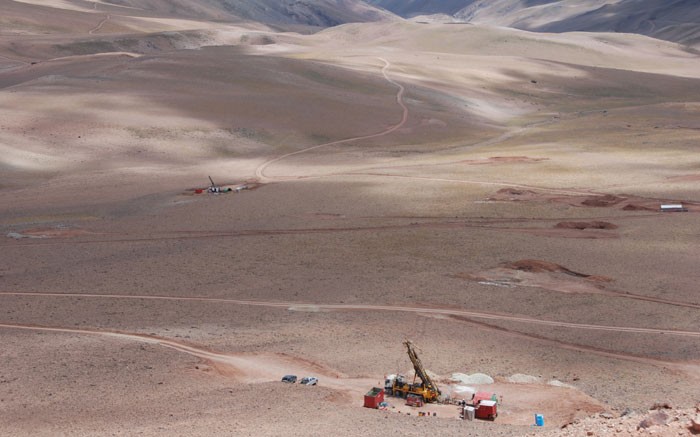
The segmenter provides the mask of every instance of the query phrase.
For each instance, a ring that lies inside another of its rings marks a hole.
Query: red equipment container
[[[380,403],[384,402],[384,390],[381,388],[373,387],[370,391],[365,394],[364,399],[364,407],[378,409]]]
[[[489,392],[479,391],[474,394],[472,401],[472,404],[476,406],[480,401],[486,400],[490,400],[497,401],[497,397],[495,393]]]
[[[494,421],[497,416],[497,405],[496,401],[490,400],[481,400],[476,407],[475,417],[479,419],[490,420]]]

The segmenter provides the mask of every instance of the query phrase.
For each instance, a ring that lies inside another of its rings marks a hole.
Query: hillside
[[[431,14],[444,14],[453,15],[460,11],[475,0],[367,0],[367,3],[383,8],[403,17],[410,18],[418,15]]]
[[[251,22],[270,25],[283,30],[311,31],[346,23],[376,21],[394,19],[394,14],[367,4],[361,0],[258,0],[201,0],[194,2],[182,0],[110,0],[95,2],[76,1],[72,2],[29,0],[1,0],[2,10],[0,17],[0,34],[22,34],[73,33],[93,24],[96,14],[110,14],[109,30],[113,33],[129,30],[141,30],[134,20],[168,19],[173,20],[189,20],[199,23],[199,27],[209,27],[214,23],[232,23]],[[113,26],[116,21],[121,27]]]
[[[635,33],[695,46],[700,41],[700,10],[696,1],[689,0],[533,0],[524,2],[511,0],[455,0],[444,2],[436,0],[411,1],[407,2],[392,0],[368,0],[371,4],[385,8],[407,18],[425,14],[447,14],[465,22],[513,27],[518,29],[542,32],[562,32],[581,31]]]
[[[373,8],[357,0],[273,1],[193,0],[0,0],[0,410],[1,436],[134,435],[150,437],[231,435],[252,436],[464,436],[517,437],[633,435],[690,436],[700,385],[700,296],[697,292],[700,202],[700,58],[697,51],[675,43],[627,33],[539,33],[502,26],[441,23],[437,16],[383,21],[330,24],[375,17]],[[404,340],[415,341],[427,371],[449,402],[411,407],[389,387],[384,411],[363,407],[367,391],[384,385],[386,374],[415,374]],[[499,416],[493,421],[461,420],[458,407],[476,391],[496,394]],[[288,373],[300,377],[295,385],[279,381]],[[533,427],[535,413],[546,417],[544,427]],[[297,382],[310,375],[318,379],[314,387]]]

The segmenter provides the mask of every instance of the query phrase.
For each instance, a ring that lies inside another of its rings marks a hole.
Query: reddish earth
[[[619,238],[619,234],[615,233],[597,230],[588,230],[576,228],[562,228],[556,227],[552,229],[540,228],[492,228],[495,230],[506,232],[527,234],[545,237],[559,238],[580,239],[606,239]]]
[[[506,200],[514,201],[535,200],[541,200],[542,195],[532,190],[512,188],[505,188],[498,190],[496,194],[488,198],[488,200],[497,200],[501,201]]]
[[[629,408],[644,412],[654,398],[686,407],[697,403],[699,377],[697,263],[700,238],[693,214],[658,214],[663,199],[685,199],[690,211],[699,211],[693,177],[665,184],[700,167],[696,130],[667,128],[698,123],[700,108],[700,59],[684,47],[623,34],[537,34],[488,26],[423,25],[404,21],[348,24],[312,34],[275,31],[260,24],[197,21],[191,2],[95,2],[25,0],[4,2],[0,46],[0,235],[16,234],[19,238],[0,238],[0,417],[3,435],[319,435],[474,435],[519,437],[532,431],[533,413],[546,414],[545,432],[602,411],[616,417]],[[437,419],[409,416],[399,401],[388,411],[362,409],[362,394],[388,374],[412,368],[400,343],[409,337],[421,346],[423,363],[438,375],[488,373],[498,382],[489,388],[503,396],[502,415],[495,423],[457,421],[455,408],[443,405]],[[188,187],[208,186],[207,175],[225,186],[238,181],[272,182],[239,194],[183,196]],[[278,380],[287,372],[320,376],[318,387],[283,384]],[[539,383],[506,383],[519,373]]]
[[[610,207],[618,204],[623,201],[628,200],[626,198],[608,194],[600,196],[593,196],[581,201],[581,205],[595,207]]]
[[[691,212],[700,212],[700,203],[691,201],[682,201],[670,199],[655,199],[629,195],[614,195],[610,194],[592,195],[580,195],[563,193],[564,190],[549,190],[548,192],[532,189],[502,188],[486,200],[509,201],[525,201],[562,203],[574,206],[601,208],[617,208],[627,211],[649,211],[660,212],[660,204],[681,204]],[[612,228],[600,228],[595,226],[588,226],[599,229],[614,229]],[[561,191],[563,194],[556,193]]]
[[[597,276],[589,275],[573,271],[560,265],[554,263],[538,260],[522,260],[514,262],[502,264],[504,268],[528,272],[540,273],[544,272],[557,273],[563,273],[572,276],[600,282],[609,282],[613,279]]]
[[[700,304],[669,299],[655,298],[613,288],[608,284],[614,282],[614,279],[606,276],[581,273],[552,262],[537,260],[527,259],[513,262],[503,263],[497,267],[476,273],[461,273],[454,276],[487,285],[510,288],[518,286],[536,287],[568,294],[606,294],[620,298],[646,301],[675,306],[700,309]]]
[[[591,222],[560,222],[555,225],[555,228],[566,229],[576,229],[580,230],[591,229],[602,229],[611,230],[616,229],[619,227],[613,223],[598,221]]]
[[[571,270],[558,264],[539,260],[521,260],[516,262],[504,263],[498,267],[472,274],[460,274],[459,277],[490,285],[511,287],[517,285],[543,288],[564,293],[590,293],[597,294],[610,292],[601,284],[612,282],[611,278],[581,273]]]

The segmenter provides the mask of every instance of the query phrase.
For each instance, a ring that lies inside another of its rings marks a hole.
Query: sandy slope
[[[385,435],[387,430],[404,435],[524,435],[534,412],[545,411],[550,428],[602,410],[646,409],[657,398],[687,407],[697,402],[698,324],[697,261],[698,99],[698,59],[679,46],[627,35],[543,35],[485,27],[405,23],[348,25],[307,36],[209,23],[196,30],[170,16],[119,18],[144,28],[124,34],[97,13],[66,10],[59,27],[81,22],[78,36],[16,38],[5,34],[0,44],[0,237],[0,337],[0,416],[8,434],[282,435]],[[424,363],[439,375],[482,372],[497,377],[492,389],[505,396],[501,424],[408,416],[403,404],[386,413],[361,409],[361,394],[387,373],[411,369],[400,342],[408,337],[421,346]],[[323,375],[319,387],[286,386],[275,380],[290,371]],[[211,176],[221,185],[253,188],[226,195],[194,194]],[[512,374],[524,374],[572,387],[506,383]],[[688,213],[663,214],[653,210],[661,202],[687,203]],[[162,33],[164,25],[182,26],[191,32]]]

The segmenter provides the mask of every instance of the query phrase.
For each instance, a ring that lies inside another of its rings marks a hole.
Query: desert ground
[[[2,435],[494,435],[592,435],[587,419],[637,417],[612,434],[691,435],[686,417],[700,400],[700,294],[697,287],[700,252],[700,59],[694,49],[642,36],[621,34],[539,34],[497,27],[400,21],[344,25],[309,34],[276,30],[263,25],[202,20],[93,1],[4,1],[0,33],[0,420]],[[490,375],[493,384],[465,384],[501,397],[496,422],[460,421],[456,405],[425,406],[435,416],[423,417],[394,397],[385,411],[362,408],[363,394],[389,374],[413,371],[402,342],[408,338],[420,347],[421,359],[446,394],[455,390],[454,373]],[[655,402],[667,403],[680,412],[675,422],[638,430],[636,425]],[[280,383],[286,373],[320,378],[316,387]],[[660,204],[682,203],[688,212],[659,213]],[[230,193],[206,193],[210,177]],[[535,412],[545,416],[545,428],[533,428]]]

